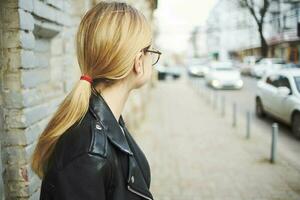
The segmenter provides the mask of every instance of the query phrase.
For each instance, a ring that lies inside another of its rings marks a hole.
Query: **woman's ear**
[[[141,52],[139,52],[136,56],[134,60],[134,67],[133,69],[135,73],[140,74],[143,70],[143,62],[142,57],[143,59],[143,53]]]

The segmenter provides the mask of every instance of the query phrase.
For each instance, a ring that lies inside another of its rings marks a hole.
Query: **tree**
[[[265,17],[271,2],[271,0],[237,0],[239,4],[239,6],[243,8],[247,8],[254,19],[258,27],[258,31],[260,36],[261,46],[261,54],[263,57],[267,57],[268,53],[268,45],[265,38],[263,34],[264,20]]]

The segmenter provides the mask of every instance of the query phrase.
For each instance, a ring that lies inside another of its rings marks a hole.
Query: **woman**
[[[126,127],[121,114],[130,92],[142,86],[150,79],[152,71],[152,65],[158,61],[160,52],[151,50],[152,33],[151,28],[143,14],[139,12],[134,8],[124,3],[114,2],[101,2],[86,13],[81,22],[77,34],[77,55],[80,68],[83,75],[75,86],[60,105],[38,140],[36,148],[32,157],[31,165],[33,170],[42,180],[40,199],[71,200],[127,200],[154,199],[149,191],[150,183],[150,169],[146,157],[131,136]]]

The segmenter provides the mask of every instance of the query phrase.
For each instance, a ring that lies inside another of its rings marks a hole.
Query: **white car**
[[[265,74],[273,72],[280,69],[284,67],[285,62],[283,59],[279,58],[265,58],[261,60],[251,68],[251,75],[255,77],[260,78],[264,76]]]
[[[236,68],[234,68],[231,62],[216,62],[212,63],[206,76],[205,77],[206,83],[216,89],[241,89],[243,86],[243,81],[241,77],[240,71]]]
[[[291,126],[294,134],[298,137],[300,137],[300,69],[285,69],[275,72],[271,73],[265,76],[257,83],[256,106],[256,113],[258,117],[263,117],[267,113],[275,117],[285,123]]]
[[[208,71],[208,67],[204,65],[200,65],[200,64],[198,65],[192,65],[188,67],[188,72],[190,76],[204,77],[207,73]]]
[[[208,70],[208,61],[206,60],[201,59],[197,60],[195,59],[191,61],[190,61],[187,68],[188,72],[189,75],[192,76],[203,77],[207,74]]]
[[[261,58],[260,57],[252,56],[246,56],[246,58],[245,56],[241,65],[240,70],[242,75],[251,75],[251,73],[252,67],[253,67],[258,63]]]

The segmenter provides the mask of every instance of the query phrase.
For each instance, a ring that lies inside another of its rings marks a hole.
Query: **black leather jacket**
[[[149,191],[150,183],[150,168],[145,156],[128,131],[121,115],[119,123],[114,117],[112,112],[102,96],[98,93],[93,91],[90,100],[89,110],[80,123],[76,123],[67,130],[59,139],[49,162],[48,168],[42,181],[40,197],[40,200],[137,200],[154,199]],[[124,129],[125,137],[120,127],[120,126]]]

